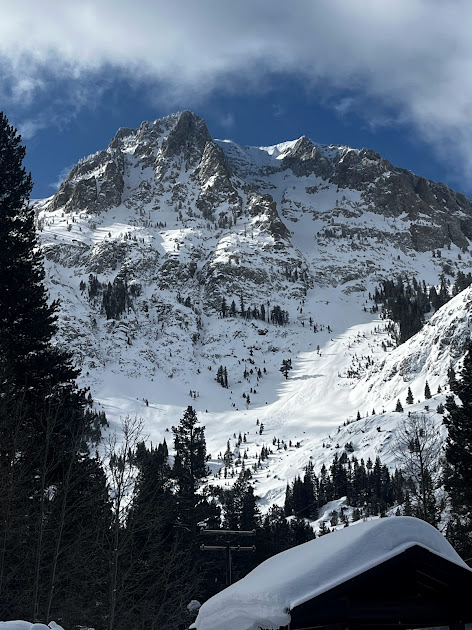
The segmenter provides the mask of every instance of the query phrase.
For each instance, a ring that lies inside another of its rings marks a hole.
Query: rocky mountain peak
[[[136,137],[137,133],[138,133],[136,129],[121,127],[117,132],[114,137],[111,141],[109,145],[109,149],[118,149],[122,147],[124,139],[132,138]]]
[[[312,158],[314,153],[316,153],[316,148],[313,142],[307,136],[301,136],[297,141],[293,147],[289,152],[290,156],[298,158],[304,160]]]
[[[272,196],[268,194],[263,195],[255,194],[251,194],[248,199],[247,209],[250,216],[254,217],[253,226],[260,227],[265,224],[265,230],[275,238],[274,247],[278,247],[282,246],[280,241],[284,240],[288,240],[290,236],[290,232],[279,216],[277,209],[277,205]]]
[[[388,446],[387,421],[394,425],[396,397],[404,398],[410,383],[417,399],[427,377],[435,387],[443,386],[445,362],[458,362],[464,339],[470,329],[470,300],[450,302],[459,317],[432,317],[410,346],[411,362],[394,344],[391,329],[396,325],[381,317],[371,297],[381,282],[401,276],[405,282],[452,287],[459,275],[470,272],[472,241],[472,203],[461,194],[392,165],[372,150],[320,145],[305,137],[270,147],[246,147],[230,141],[213,141],[203,120],[189,111],[117,131],[108,148],[78,162],[52,199],[38,203],[38,225],[47,267],[49,294],[62,302],[60,342],[73,350],[86,384],[114,423],[123,412],[144,417],[157,441],[180,418],[182,409],[192,403],[212,436],[211,452],[218,453],[241,427],[251,453],[278,438],[291,445],[270,457],[281,464],[284,480],[261,474],[258,478],[268,497],[283,497],[287,475],[294,475],[313,453],[317,463],[327,460],[324,452],[352,442],[361,455],[375,459],[372,443]],[[391,415],[372,414],[351,426],[359,408],[378,408],[377,399]],[[293,369],[286,383],[280,372],[281,362],[291,360]],[[224,367],[230,385],[224,389],[216,378]],[[426,351],[428,345],[437,347],[441,354]]]
[[[196,166],[200,160],[207,143],[212,140],[205,123],[202,118],[189,111],[183,111],[177,118],[176,123],[163,141],[161,151],[162,157],[169,159],[181,155],[186,162],[187,168]]]
[[[306,177],[310,175],[315,175],[325,179],[329,177],[333,169],[332,165],[321,150],[319,146],[315,145],[308,137],[302,136],[284,158],[283,163],[284,168],[290,168],[294,174],[300,177]]]

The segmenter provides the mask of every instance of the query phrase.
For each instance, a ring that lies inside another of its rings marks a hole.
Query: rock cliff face
[[[472,219],[472,204],[463,194],[456,193],[441,183],[434,183],[403,169],[396,168],[374,151],[363,149],[359,151],[343,148],[338,149],[329,160],[326,148],[324,152],[307,138],[301,137],[283,161],[283,165],[299,177],[314,175],[330,182],[340,188],[360,191],[362,200],[368,209],[384,216],[403,219],[406,229],[404,244],[418,251],[424,251],[448,246],[451,242],[461,248],[467,247],[467,239],[471,239]]]
[[[52,205],[53,210],[61,208],[64,212],[72,212],[82,210],[91,214],[98,213],[120,205],[124,184],[123,180],[124,164],[121,152],[109,148],[108,150],[99,152],[77,165],[73,168],[55,196]]]
[[[300,300],[315,286],[340,287],[345,294],[362,291],[391,273],[418,274],[417,257],[426,256],[427,276],[436,280],[441,273],[452,274],[461,267],[467,268],[470,260],[468,249],[472,233],[472,203],[461,194],[396,167],[371,150],[317,144],[306,137],[267,148],[241,147],[229,141],[213,141],[202,118],[188,111],[141,125],[137,130],[121,128],[106,149],[83,160],[73,168],[54,197],[40,206],[44,253],[50,262],[74,270],[77,275],[99,274],[106,283],[118,275],[145,288],[155,302],[162,299],[153,286],[186,296],[208,314],[217,312],[223,298],[248,302]]]
[[[269,147],[249,147],[212,139],[202,118],[185,111],[132,129],[120,128],[106,149],[79,162],[71,171],[54,197],[38,203],[38,224],[51,297],[62,301],[60,342],[73,350],[84,380],[113,420],[126,413],[145,416],[157,440],[180,417],[182,408],[193,403],[217,436],[213,449],[223,449],[243,416],[249,433],[262,418],[276,439],[283,430],[287,440],[340,422],[354,416],[367,399],[372,407],[375,387],[383,388],[382,405],[390,405],[389,395],[399,397],[416,373],[403,355],[394,371],[386,357],[393,343],[369,296],[381,280],[401,276],[437,286],[441,276],[451,285],[459,271],[471,271],[472,202],[450,189],[393,166],[373,151],[318,144],[305,137]],[[294,370],[286,385],[279,371],[281,360],[292,357]],[[214,379],[221,365],[227,366],[230,386],[226,391]],[[441,354],[441,364],[460,361],[461,349],[450,343],[455,352]],[[419,380],[428,376],[442,384],[443,375],[422,367]],[[362,374],[366,385],[357,388],[353,374]],[[370,356],[379,356],[374,370]]]

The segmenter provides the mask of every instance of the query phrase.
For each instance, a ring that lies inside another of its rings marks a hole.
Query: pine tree
[[[330,533],[331,530],[328,527],[325,521],[322,521],[320,524],[318,532],[318,536],[320,537]]]
[[[287,483],[285,495],[284,506],[284,510],[285,516],[291,516],[293,513],[293,497],[289,482]]]
[[[2,351],[10,370],[10,377],[17,390],[27,391],[41,383],[44,370],[39,368],[43,353],[49,353],[49,343],[55,331],[55,308],[47,304],[46,293],[42,284],[44,275],[34,229],[34,214],[27,203],[32,186],[31,178],[22,166],[26,150],[20,144],[21,138],[8,123],[4,115],[0,113],[0,292],[1,298],[0,324]]]
[[[0,534],[0,608],[8,615],[28,614],[34,618],[45,615],[52,605],[51,594],[55,589],[60,569],[58,559],[63,557],[70,510],[67,506],[74,486],[70,480],[78,478],[92,438],[97,440],[104,417],[92,411],[86,392],[77,388],[75,380],[77,372],[72,365],[70,356],[51,343],[56,327],[57,303],[50,304],[43,282],[45,274],[34,228],[34,210],[27,204],[32,184],[22,165],[25,153],[20,136],[0,112],[0,377],[4,395],[0,401],[0,484],[2,488]],[[58,518],[61,526],[56,532],[51,524]],[[16,603],[7,600],[15,592]],[[79,584],[71,584],[71,589],[79,588]]]
[[[222,317],[225,318],[228,310],[227,305],[226,299],[224,296],[222,299],[221,307],[220,311],[221,310]]]
[[[45,432],[51,429],[44,417],[54,417],[54,447],[50,438],[51,448],[62,454],[67,448],[67,442],[75,432],[74,425],[86,418],[85,435],[98,437],[100,419],[88,412],[85,392],[78,390],[75,381],[78,372],[72,365],[71,356],[51,343],[56,330],[58,303],[49,304],[46,290],[43,283],[45,274],[34,228],[34,211],[28,204],[28,197],[31,190],[31,179],[22,166],[25,150],[20,144],[21,139],[0,112],[0,293],[1,297],[0,314],[0,350],[8,369],[8,379],[16,398],[24,407],[24,427],[37,454],[38,444],[46,439]]]
[[[243,497],[240,521],[241,529],[244,530],[251,530],[260,525],[260,512],[257,503],[257,498],[254,494],[254,489],[252,485],[248,484],[247,489]]]
[[[288,375],[290,371],[292,368],[292,364],[291,359],[283,359],[281,365],[280,370],[286,379],[288,379]]]
[[[471,557],[472,553],[472,408],[472,343],[469,343],[459,378],[452,381],[452,390],[454,395],[447,396],[446,402],[447,416],[443,419],[448,431],[445,455],[446,459],[445,476],[445,487],[450,497],[453,513],[448,529],[448,537],[455,545],[458,551],[466,558]],[[456,396],[460,402],[456,402]]]
[[[165,442],[149,449],[142,442],[137,445],[135,461],[138,472],[132,503],[126,521],[127,544],[123,550],[120,586],[123,590],[117,603],[117,628],[124,629],[136,624],[137,618],[141,627],[152,625],[162,628],[170,628],[184,622],[185,611],[181,600],[191,601],[196,582],[192,566],[180,538],[180,528],[176,527],[178,520],[178,498],[173,492],[172,472],[168,462],[168,450]]]
[[[178,490],[181,506],[180,512],[190,528],[193,539],[196,535],[196,526],[197,520],[196,507],[199,500],[197,493],[201,480],[208,475],[206,448],[206,443],[204,431],[205,427],[198,426],[198,419],[195,411],[192,407],[188,406],[178,426],[173,428],[175,456],[174,460],[173,473],[178,485]]]
[[[448,383],[450,388],[453,392],[453,387],[455,386],[456,378],[456,374],[454,369],[452,365],[451,364],[447,371]]]
[[[70,383],[78,373],[71,367],[69,356],[53,347],[50,342],[56,330],[57,304],[48,304],[47,294],[43,284],[45,274],[35,232],[34,221],[34,211],[28,204],[32,183],[22,164],[26,151],[20,144],[21,138],[8,123],[4,115],[0,113],[0,293],[1,297],[0,326],[2,353],[8,364],[16,391],[32,396],[42,396],[57,384]]]
[[[413,509],[411,503],[410,496],[411,495],[407,492],[405,496],[405,501],[403,507],[403,515],[406,516],[412,516],[413,514]]]
[[[395,409],[396,412],[403,412],[403,408],[399,399],[397,399],[397,401]]]
[[[424,395],[425,399],[431,399],[432,395],[431,394],[430,388],[427,380],[425,384]]]
[[[406,404],[410,405],[413,404],[414,401],[412,392],[410,387],[408,387],[408,390],[406,400]]]

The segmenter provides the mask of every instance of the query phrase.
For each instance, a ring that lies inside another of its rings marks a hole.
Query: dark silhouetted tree
[[[198,426],[198,419],[195,411],[192,407],[188,406],[178,426],[172,428],[174,436],[174,445],[175,453],[173,469],[173,475],[177,482],[180,505],[180,514],[184,521],[185,525],[189,527],[193,539],[196,535],[197,512],[196,507],[202,498],[196,493],[201,483],[208,473],[205,436],[204,431],[205,427]]]
[[[34,226],[35,214],[28,201],[32,183],[22,164],[25,155],[20,136],[0,112],[0,375],[2,392],[8,393],[8,400],[3,396],[0,402],[0,484],[2,488],[2,517],[0,521],[0,607],[7,616],[28,615],[35,619],[44,615],[54,607],[53,597],[59,576],[68,572],[63,560],[66,556],[64,546],[71,518],[70,501],[78,479],[88,475],[86,457],[92,441],[98,440],[104,416],[93,412],[85,391],[78,389],[75,379],[78,373],[72,365],[71,356],[51,342],[56,331],[57,303],[50,304],[43,282],[45,274]],[[14,591],[16,602],[9,599]],[[79,588],[79,584],[73,584],[70,589]]]
[[[291,359],[284,359],[280,368],[280,370],[286,379],[288,379],[288,377],[289,373],[292,368],[292,364]]]
[[[444,419],[444,423],[448,430],[445,455],[446,460],[445,473],[445,487],[449,494],[453,514],[450,521],[447,534],[449,539],[464,558],[470,558],[472,554],[472,343],[469,343],[459,378],[450,379],[453,395],[447,396],[446,405],[447,414]]]
[[[428,382],[426,380],[424,392],[425,399],[431,399],[432,395],[431,394],[430,388]]]

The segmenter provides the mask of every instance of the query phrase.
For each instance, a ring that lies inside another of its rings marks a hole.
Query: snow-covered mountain
[[[317,467],[350,441],[360,458],[377,455],[392,462],[389,444],[401,414],[394,411],[397,398],[403,401],[410,386],[416,401],[410,408],[425,410],[424,389],[427,379],[434,395],[426,404],[434,421],[441,423],[435,407],[444,399],[447,369],[460,363],[471,330],[472,290],[466,289],[437,312],[416,336],[396,349],[385,321],[374,308],[371,295],[382,279],[394,279],[398,274],[437,286],[441,273],[452,282],[458,270],[470,271],[472,228],[472,201],[445,187],[393,166],[373,151],[317,144],[305,137],[269,147],[243,147],[227,140],[212,140],[203,120],[188,111],[130,129],[120,129],[107,149],[86,158],[74,167],[55,196],[35,204],[51,297],[61,299],[59,343],[69,346],[82,370],[81,379],[113,424],[126,415],[143,417],[148,438],[161,441],[191,403],[205,427],[213,471],[218,471],[228,439],[237,456],[236,437],[246,433],[247,465],[256,460],[262,447],[278,440],[288,448],[275,448],[264,469],[255,473],[257,492],[265,506],[281,500],[286,486],[311,458]],[[285,380],[279,366],[290,359],[292,367]],[[228,388],[215,380],[226,369]]]

